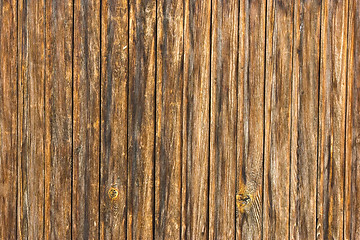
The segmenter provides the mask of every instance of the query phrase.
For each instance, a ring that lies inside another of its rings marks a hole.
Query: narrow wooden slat
[[[99,147],[100,101],[100,14],[100,2],[92,0],[76,0],[74,3],[74,36],[73,89],[73,184],[72,207],[72,237],[75,239],[97,239],[99,235]]]
[[[294,44],[293,67],[292,106],[291,148],[290,211],[290,239],[316,239],[316,217],[317,155],[318,127],[318,105],[320,41],[320,25],[321,1],[317,0],[305,1],[296,0],[294,4]]]
[[[45,68],[45,30],[44,26],[45,20],[44,1],[18,1],[18,38],[19,50],[18,67],[19,71],[18,90],[18,141],[19,180],[18,191],[18,239],[44,239],[44,233],[44,155],[44,90]]]
[[[126,0],[103,0],[101,8],[101,164],[100,197],[100,239],[126,239],[127,200],[127,136],[128,76],[128,4]]]
[[[265,80],[264,76],[265,64],[265,46],[266,0],[256,1],[240,0],[239,25],[239,55],[238,78],[238,109],[237,132],[237,178],[236,182],[237,192],[236,206],[237,204],[236,235],[237,239],[260,239],[262,235],[263,203],[263,180],[264,122],[264,115],[265,107],[264,96]]]
[[[72,170],[72,53],[73,19],[73,3],[69,0],[63,1],[46,1],[46,70],[45,83],[45,239],[70,239],[71,235],[71,212]]]
[[[319,122],[318,179],[317,202],[317,239],[343,239],[344,171],[345,163],[345,120],[346,98],[346,66],[348,10],[348,1],[322,1],[321,28],[321,52],[320,75]]]
[[[14,0],[0,0],[0,90],[0,239],[17,239],[17,233],[16,222],[17,220],[17,160],[17,73],[17,2]]]
[[[128,195],[127,234],[127,239],[152,239],[154,234],[153,229],[154,207],[154,167],[155,113],[155,85],[156,45],[156,0],[131,0],[130,5],[129,44],[129,76],[128,133]]]
[[[155,164],[156,168],[155,175],[155,239],[180,239],[181,213],[181,160],[182,138],[181,134],[182,128],[182,104],[183,82],[183,22],[184,20],[183,1],[160,0],[157,6],[157,69],[156,92],[156,141]]]
[[[212,4],[211,71],[211,97],[210,102],[211,106],[210,145],[210,153],[209,220],[209,239],[235,239],[235,206],[236,152],[236,148],[237,92],[237,78],[238,42],[238,18],[239,8],[237,0],[228,1],[214,0]]]
[[[210,50],[211,0],[202,1],[186,0],[185,5],[184,40],[184,81],[183,104],[183,139],[182,162],[182,238],[193,239],[208,239],[208,213],[209,173],[209,132],[210,111],[209,107],[210,101]]]
[[[290,171],[290,145],[291,113],[292,62],[293,42],[293,1],[287,1],[269,0],[267,3],[267,15],[266,66],[265,107],[266,105],[265,118],[266,123],[265,132],[265,153],[264,176],[264,205],[263,234],[264,239],[287,239],[289,236],[289,203]]]
[[[344,226],[344,239],[360,239],[360,0],[349,0],[348,39],[347,84],[347,104],[345,149],[346,153],[345,168],[345,193]]]

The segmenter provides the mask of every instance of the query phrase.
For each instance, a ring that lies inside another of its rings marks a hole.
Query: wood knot
[[[109,197],[111,200],[115,200],[118,196],[118,189],[113,187],[111,187],[108,192]]]
[[[237,194],[236,197],[236,203],[238,210],[242,212],[242,211],[245,207],[246,205],[250,203],[251,199],[250,195],[246,194]]]

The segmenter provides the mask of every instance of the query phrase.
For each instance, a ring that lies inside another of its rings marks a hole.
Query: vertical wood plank
[[[100,17],[100,2],[91,0],[74,0],[74,37],[73,88],[73,184],[72,207],[72,237],[76,239],[97,239],[99,236],[99,163],[99,149],[100,99]]]
[[[349,3],[348,35],[347,90],[347,104],[345,149],[346,153],[345,168],[345,187],[344,232],[344,239],[351,239],[355,240],[360,238],[360,0],[350,0]]]
[[[290,239],[316,239],[316,202],[317,170],[316,172],[317,160],[318,124],[318,103],[320,46],[320,25],[321,1],[317,0],[306,1],[296,0],[294,4],[294,44],[293,67],[292,106],[291,148],[290,209]]]
[[[236,206],[237,204],[236,235],[236,239],[258,239],[262,238],[263,201],[263,194],[264,132],[265,120],[264,116],[265,110],[264,92],[265,84],[265,58],[266,6],[266,0],[255,1],[244,0],[240,1],[239,24],[239,56],[238,79],[238,92],[237,149],[237,178],[236,182],[237,192]]]
[[[317,239],[343,239],[343,201],[344,197],[345,139],[346,80],[346,66],[348,10],[348,1],[322,1],[321,38],[320,93],[319,106],[319,136],[318,171],[317,212]]]
[[[210,90],[210,52],[211,0],[202,1],[186,0],[185,5],[184,40],[184,82],[183,105],[183,138],[182,189],[182,238],[193,239],[208,239],[208,220],[209,166],[209,152]]]
[[[44,90],[45,68],[45,1],[28,1],[24,0],[18,2],[18,38],[19,50],[18,67],[19,71],[18,92],[18,158],[19,162],[18,209],[18,239],[44,239],[44,165],[44,126],[45,121],[44,116]]]
[[[14,0],[1,0],[0,3],[0,89],[0,239],[17,239],[17,227],[16,225],[17,217],[17,157],[17,74],[17,2]]]
[[[239,10],[238,1],[226,1],[214,0],[212,4],[211,71],[211,97],[210,102],[211,106],[210,127],[210,152],[209,219],[209,239],[235,239],[235,190],[236,168],[236,148],[237,92],[237,80],[238,28],[238,16]]]
[[[157,58],[156,101],[156,141],[155,164],[156,168],[155,175],[155,239],[180,239],[181,213],[181,177],[182,121],[182,115],[183,73],[183,28],[184,20],[183,1],[162,0],[158,1],[157,12]]]
[[[289,236],[289,198],[290,176],[290,154],[291,104],[292,70],[293,34],[293,1],[271,0],[267,2],[267,40],[266,44],[267,48],[266,53],[266,78],[265,95],[266,103],[265,119],[266,123],[265,132],[265,153],[264,176],[264,212],[263,233],[265,239],[287,239]]]
[[[101,8],[101,164],[100,197],[100,239],[126,239],[127,203],[127,183],[128,179],[127,168],[127,146],[128,142],[127,135],[128,123],[127,125],[128,87],[128,20],[129,14],[128,1],[124,0],[103,0]]]
[[[64,1],[46,1],[46,60],[45,93],[45,239],[71,239],[71,204],[72,182],[72,53],[73,19],[73,3],[69,0]]]
[[[127,239],[149,239],[153,238],[154,198],[154,166],[155,114],[155,93],[156,37],[156,0],[131,0],[130,5],[129,46],[129,89],[128,120],[129,124],[128,141],[128,154],[129,158],[128,167],[128,206]]]

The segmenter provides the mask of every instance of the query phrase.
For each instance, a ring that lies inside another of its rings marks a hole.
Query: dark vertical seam
[[[19,119],[18,121],[19,113],[19,85],[18,87],[19,81],[19,74],[20,76],[19,69],[19,33],[18,11],[19,3],[20,2],[16,1],[16,40],[17,44],[16,53],[16,57],[17,61],[16,66],[16,73],[17,71],[16,78],[17,76],[16,83],[17,81],[16,88],[16,94],[17,92],[16,101],[16,107],[17,111],[16,116],[17,114],[16,121],[16,148],[18,151],[19,142],[19,138],[18,134],[19,130]],[[16,153],[16,164],[17,164],[16,168],[17,168],[15,172],[17,173],[16,180],[17,178],[16,185],[16,202],[20,201],[18,197],[19,195],[19,188],[18,190],[19,184],[19,177],[20,167],[18,153]],[[16,214],[15,223],[15,235],[17,239],[18,237],[18,229],[19,227],[17,222],[18,218],[19,210],[17,205],[15,210]]]
[[[45,182],[46,176],[46,158],[45,153],[46,147],[46,61],[47,57],[46,53],[47,48],[46,37],[46,22],[47,18],[46,13],[46,0],[43,0],[44,6],[43,4],[44,22],[44,70],[43,95],[43,104],[44,102],[43,111],[43,118],[44,116],[43,123],[43,130],[44,128],[43,135],[43,165],[44,173],[43,184],[44,188],[43,191],[44,195],[43,206],[43,237],[45,240],[45,235],[46,215],[46,186],[46,180]]]
[[[182,38],[183,42],[182,43],[182,77],[183,82],[181,88],[182,86],[182,92],[180,113],[181,115],[181,136],[183,136],[183,115],[184,115],[183,111],[184,97],[183,99],[184,94],[185,76],[184,70],[185,68],[185,32],[184,34],[185,30],[185,0],[182,1],[183,5],[183,13],[182,17],[183,21],[182,25],[183,25],[182,33],[183,37]],[[183,165],[185,161],[183,161],[183,137],[181,137],[180,140],[180,192],[180,216],[179,231],[180,229],[179,235],[179,239],[181,239],[182,232],[183,210],[182,212],[183,200],[182,196],[183,180]]]
[[[156,105],[157,95],[157,26],[157,7],[158,1],[156,0],[155,3],[155,40],[154,38],[155,44],[154,42],[155,48],[155,69],[154,90],[154,110],[153,108],[154,116],[154,135],[153,156],[153,205],[153,213],[152,211],[153,217],[153,221],[152,225],[153,229],[153,239],[155,239],[155,209],[155,196],[156,198],[155,189],[155,184],[156,178],[155,180],[156,170],[156,124],[157,126],[156,121],[157,120],[156,115],[156,109],[157,103]]]
[[[289,155],[290,153],[289,162],[290,160],[289,169],[289,194],[288,201],[289,199],[288,210],[288,222],[289,220],[288,226],[289,230],[288,228],[289,233],[288,238],[290,240],[291,238],[291,190],[291,186],[292,180],[291,182],[292,170],[292,142],[293,144],[292,138],[293,130],[292,132],[293,121],[293,117],[292,119],[293,113],[293,98],[294,90],[293,92],[294,72],[294,58],[295,38],[295,6],[296,2],[293,0],[293,5],[292,3],[293,11],[293,18],[292,16],[293,22],[292,21],[293,27],[292,38],[293,42],[292,49],[292,53],[291,60],[292,58],[291,69],[292,67],[291,74],[291,82],[290,109],[290,148]],[[297,110],[296,108],[295,111]]]
[[[238,34],[237,39],[237,48],[236,46],[237,52],[236,50],[237,55],[236,60],[237,58],[236,67],[236,90],[235,88],[236,94],[236,98],[235,96],[236,102],[236,121],[235,146],[235,187],[234,200],[233,198],[234,204],[234,210],[235,208],[234,215],[235,215],[234,222],[234,239],[236,240],[237,238],[237,224],[238,211],[236,203],[236,196],[238,192],[238,177],[237,173],[238,167],[238,111],[239,106],[238,103],[238,97],[239,91],[238,93],[239,83],[239,55],[240,35],[240,30],[239,32],[240,24],[240,12],[241,6],[240,8],[241,1],[238,2],[238,7],[237,12],[238,10],[237,29]]]
[[[210,55],[209,60],[209,106],[208,111],[209,109],[208,118],[209,122],[208,124],[209,130],[208,128],[209,133],[208,140],[208,167],[207,172],[208,170],[207,183],[207,236],[209,240],[210,230],[210,221],[209,217],[210,207],[209,208],[210,200],[210,169],[211,159],[210,155],[211,151],[211,86],[212,88],[211,79],[211,75],[212,77],[211,71],[211,67],[212,61],[211,57],[212,43],[212,27],[213,29],[212,22],[212,0],[210,0],[210,29],[209,36],[210,34],[209,43],[210,41],[209,48]]]
[[[73,196],[74,192],[73,188],[74,180],[73,168],[74,156],[74,120],[74,70],[74,40],[75,34],[74,36],[74,31],[75,21],[74,23],[75,17],[75,0],[72,0],[72,92],[72,100],[71,98],[72,106],[72,110],[71,117],[72,115],[71,121],[72,119],[71,140],[71,146],[72,144],[71,151],[71,201],[71,219],[70,234],[72,240],[73,238]]]
[[[316,199],[315,203],[316,207],[316,216],[315,235],[315,239],[317,239],[318,216],[318,204],[319,198],[318,200],[319,192],[319,164],[320,140],[321,142],[320,135],[320,124],[321,120],[320,115],[320,92],[321,86],[320,88],[321,82],[321,69],[322,41],[322,18],[323,2],[321,2],[320,15],[320,25],[319,23],[320,28],[319,55],[319,60],[318,65],[319,63],[318,83],[318,112],[317,141],[317,162],[316,171],[317,175],[316,184]]]
[[[99,157],[98,162],[99,166],[98,173],[98,239],[100,239],[101,235],[101,227],[100,229],[101,223],[101,163],[102,155],[101,151],[102,141],[102,115],[101,117],[102,109],[101,101],[102,97],[102,66],[102,0],[100,0],[99,7],[99,38],[99,123]]]
[[[348,107],[347,109],[348,97],[348,74],[349,68],[348,64],[349,64],[348,58],[349,52],[349,44],[348,46],[349,40],[350,13],[349,9],[350,3],[351,0],[348,0],[348,9],[347,33],[346,44],[347,42],[346,59],[346,70],[345,99],[345,123],[344,144],[344,167],[343,174],[344,178],[343,187],[343,233],[343,239],[345,239],[345,225],[346,199],[347,194],[346,193],[346,184],[345,186],[346,180],[346,171],[349,165],[346,158],[346,153],[347,147],[346,149],[347,143],[346,145],[347,127],[347,115]],[[349,182],[351,188],[351,181],[350,183]]]
[[[128,194],[129,192],[129,178],[130,180],[129,171],[130,168],[129,163],[129,121],[130,93],[130,21],[131,17],[130,13],[131,5],[130,0],[127,1],[128,5],[128,23],[127,21],[128,27],[128,34],[127,38],[128,42],[127,53],[128,53],[127,66],[127,81],[128,79],[127,86],[127,107],[126,109],[127,113],[126,117],[127,121],[127,133],[126,137],[127,141],[126,140],[127,150],[126,148],[127,154],[127,162],[126,167],[127,165],[127,170],[126,174],[127,176],[126,197],[126,216],[125,235],[127,239],[128,237],[128,221],[129,207],[128,209],[129,203],[129,198],[130,198]]]
[[[266,143],[265,144],[266,138],[266,77],[267,57],[267,12],[268,14],[267,7],[267,0],[265,2],[265,33],[264,54],[264,77],[263,104],[264,108],[263,113],[263,164],[262,168],[263,172],[262,181],[262,222],[261,237],[263,240],[264,230],[264,218],[265,210],[264,212],[265,202],[264,192],[265,180],[265,153],[266,147],[265,149]]]

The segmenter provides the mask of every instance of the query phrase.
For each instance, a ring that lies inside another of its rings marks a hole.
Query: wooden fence
[[[0,239],[268,239],[360,239],[360,0],[68,0],[0,0]]]

